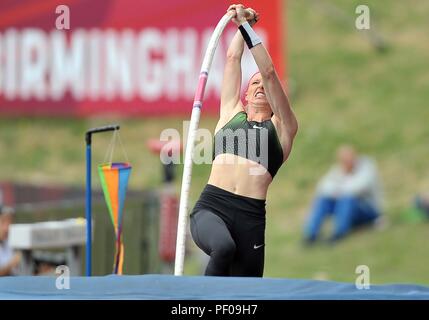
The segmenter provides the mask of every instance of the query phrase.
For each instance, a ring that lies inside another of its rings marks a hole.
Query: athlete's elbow
[[[273,64],[269,64],[269,65],[265,67],[260,70],[261,76],[266,80],[271,80],[275,79],[276,73],[275,69]]]
[[[244,52],[233,50],[228,50],[227,53],[226,57],[227,61],[236,62],[241,60],[242,54]]]
[[[291,139],[294,139],[298,132],[299,127],[297,119],[294,116],[291,122],[290,120],[289,126],[288,124],[287,129],[288,134]]]
[[[292,127],[291,130],[291,135],[293,138],[297,135],[299,127],[298,123],[295,119],[295,122]]]

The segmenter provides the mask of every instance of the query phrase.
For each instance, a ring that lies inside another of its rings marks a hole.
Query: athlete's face
[[[259,109],[261,108],[265,108],[271,112],[271,108],[269,104],[266,96],[264,87],[261,74],[260,73],[256,73],[250,80],[249,82],[248,89],[246,93],[246,100],[249,105],[255,107]]]

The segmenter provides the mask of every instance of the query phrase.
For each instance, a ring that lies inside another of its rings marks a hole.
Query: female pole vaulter
[[[204,274],[214,276],[238,276],[263,277],[266,213],[265,209],[267,190],[278,170],[288,157],[298,128],[298,124],[269,54],[258,36],[252,27],[259,19],[259,14],[252,9],[239,4],[227,8],[234,13],[233,22],[239,27],[228,49],[221,95],[220,117],[215,130],[214,147],[214,158],[209,180],[191,214],[191,233],[195,242],[210,258]],[[250,79],[245,96],[245,105],[241,102],[240,95],[242,73],[241,68],[241,60],[244,49],[244,42],[248,46],[260,71]]]

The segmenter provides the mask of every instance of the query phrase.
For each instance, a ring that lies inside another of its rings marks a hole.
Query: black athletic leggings
[[[191,215],[191,233],[196,245],[211,257],[205,272],[206,275],[217,276],[239,276],[262,277],[264,268],[265,201],[237,195],[211,185],[207,185],[200,197]]]

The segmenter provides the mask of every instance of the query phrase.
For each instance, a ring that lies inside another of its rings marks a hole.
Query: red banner
[[[130,0],[63,0],[60,8],[58,0],[2,0],[0,4],[0,115],[83,116],[114,113],[126,116],[177,115],[189,114],[191,109],[201,64],[212,31],[232,1],[208,0],[176,0],[152,1]],[[261,21],[254,27],[269,51],[281,76],[284,70],[282,59],[282,27],[286,25],[282,18],[281,0],[254,0],[243,3],[261,12]],[[217,114],[226,50],[229,42],[236,31],[235,25],[230,23],[221,38],[209,76],[203,107],[205,113]],[[256,66],[250,53],[247,49],[243,58],[243,84],[256,70]],[[69,30],[66,25],[68,11]]]

